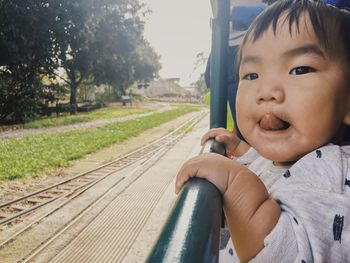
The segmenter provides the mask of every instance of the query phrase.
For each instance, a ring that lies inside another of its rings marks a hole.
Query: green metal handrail
[[[146,262],[179,262],[183,263],[204,262],[218,262],[218,257],[220,234],[221,215],[222,215],[221,195],[214,185],[207,181],[197,178],[193,178],[185,185],[178,198],[174,208],[157,242],[149,256]]]
[[[220,193],[214,185],[204,179],[192,178],[184,187],[180,193],[176,203],[161,233],[146,262],[179,262],[183,263],[204,262],[217,262],[220,242],[220,228],[222,221],[222,199]],[[209,141],[206,146],[205,152],[214,152],[220,154],[225,154],[225,148],[223,144],[215,141]]]

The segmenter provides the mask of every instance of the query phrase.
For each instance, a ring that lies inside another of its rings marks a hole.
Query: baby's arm
[[[187,161],[180,170],[177,176],[176,183],[176,193],[178,193],[185,183],[192,177],[197,177],[205,179],[214,184],[223,195],[223,204],[226,217],[231,235],[237,254],[241,261],[245,262],[257,255],[264,246],[264,239],[271,231],[277,223],[280,215],[280,208],[276,201],[270,198],[264,185],[256,175],[244,166],[225,157],[212,153],[206,153]]]
[[[225,144],[226,150],[231,155],[238,157],[242,156],[244,154],[249,150],[250,146],[245,142],[239,139],[234,133],[230,132],[223,128],[213,128],[207,132],[203,135],[201,140],[201,144],[204,144],[207,140],[212,139],[218,140],[217,141]]]

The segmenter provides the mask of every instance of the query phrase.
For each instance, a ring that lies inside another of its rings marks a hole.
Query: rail
[[[176,203],[160,235],[146,262],[180,262],[184,263],[197,262],[217,262],[220,242],[220,230],[222,219],[222,205],[221,194],[214,185],[204,179],[192,178],[184,187],[180,193]],[[225,149],[222,144],[212,140],[203,151],[208,152],[208,151],[215,152],[219,154],[225,154]]]
[[[0,249],[8,243],[26,231],[32,226],[36,224],[82,194],[87,190],[117,171],[130,165],[140,161],[145,162],[151,159],[151,157],[168,148],[175,144],[179,140],[200,120],[207,114],[200,111],[191,118],[171,132],[163,137],[136,150],[131,152],[103,165],[89,171],[74,176],[54,185],[50,186],[17,199],[9,201],[0,205],[0,210],[4,209],[10,212],[12,206],[16,204],[16,207],[21,206],[20,202],[25,202],[29,198],[34,198],[39,199],[39,196],[50,191],[56,191],[56,188],[60,190],[63,186],[67,187],[67,184],[71,184],[73,182],[77,182],[65,193],[60,193],[55,196],[50,196],[49,200],[44,199],[39,204],[29,207],[24,208],[24,210],[20,212],[12,211],[8,217],[0,218],[0,227],[1,224],[5,225],[15,220],[20,216],[31,213],[38,208],[51,202],[54,204],[48,208],[32,220],[7,237],[2,236],[0,239]],[[79,185],[77,181],[88,176],[92,178],[87,181],[82,181]],[[117,184],[125,178],[123,177],[115,184]],[[95,178],[91,175],[98,172]]]

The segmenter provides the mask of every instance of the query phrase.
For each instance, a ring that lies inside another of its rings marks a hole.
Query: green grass
[[[50,133],[33,135],[21,138],[5,140],[0,142],[0,181],[10,180],[18,178],[24,178],[35,177],[47,169],[68,166],[70,161],[81,158],[88,154],[109,146],[114,143],[120,142],[137,135],[146,130],[152,128],[189,112],[198,110],[200,108],[193,106],[182,106],[168,111],[154,114],[140,118],[112,124],[96,129],[91,129],[76,131]]]
[[[204,95],[204,102],[205,106],[210,107],[210,91],[208,92]]]
[[[72,124],[91,121],[99,119],[105,119],[116,118],[134,114],[144,113],[154,111],[149,109],[134,109],[112,108],[102,109],[94,111],[90,113],[78,114],[79,115],[69,116],[53,117],[32,121],[25,124],[25,128],[37,128],[57,126],[67,125]]]
[[[232,116],[231,111],[229,107],[229,104],[227,104],[227,129],[231,131],[233,130],[234,125]],[[204,102],[205,106],[210,107],[210,92],[207,92],[204,96]]]
[[[227,129],[230,131],[232,131],[234,127],[233,118],[231,112],[230,108],[229,110],[229,105],[227,108]]]

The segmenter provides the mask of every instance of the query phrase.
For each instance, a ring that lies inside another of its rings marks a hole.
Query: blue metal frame
[[[227,89],[228,85],[227,80],[227,62],[228,46],[229,30],[230,8],[230,0],[217,0],[212,2],[212,7],[214,11],[214,17],[212,23],[212,40],[210,68],[210,84],[211,92],[210,115],[210,128],[227,127]]]

